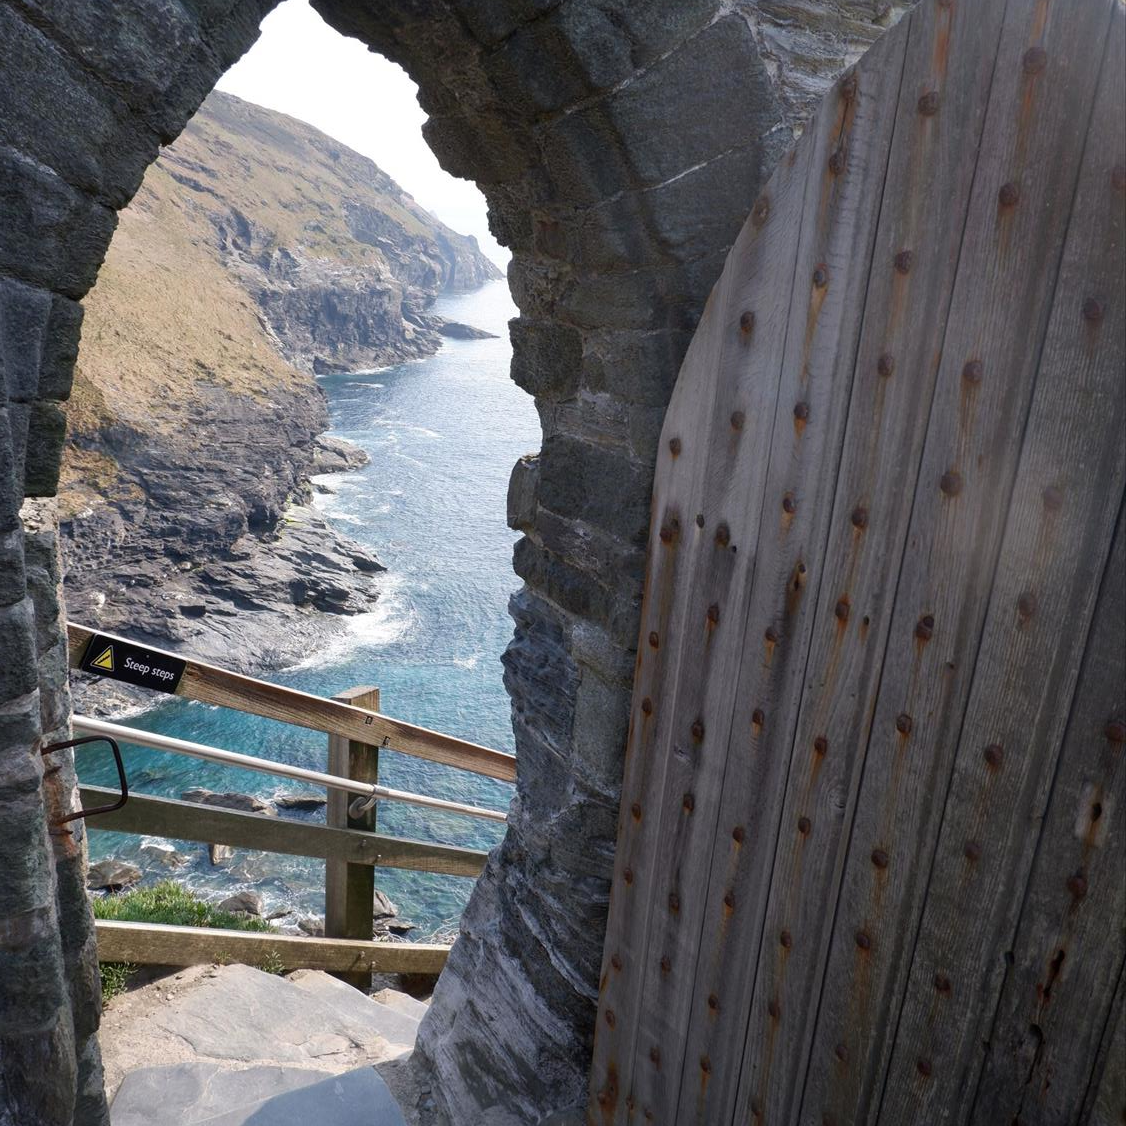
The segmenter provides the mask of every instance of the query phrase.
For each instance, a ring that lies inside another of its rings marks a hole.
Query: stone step
[[[129,1073],[118,1090],[111,1109],[111,1126],[238,1126],[396,1126],[405,1126],[403,1116],[385,1083],[371,1066],[333,1075],[320,1070],[274,1065],[236,1069],[202,1061],[144,1068]]]
[[[286,982],[299,989],[316,1003],[326,1006],[342,1021],[354,1022],[355,1026],[368,1028],[391,1043],[403,1046],[408,1049],[413,1048],[421,1018],[427,1007],[404,994],[394,993],[396,1001],[392,1004],[367,996],[351,986],[323,972],[310,970],[298,970],[289,975]],[[399,997],[422,1008],[422,1013],[405,1011],[405,1006]]]

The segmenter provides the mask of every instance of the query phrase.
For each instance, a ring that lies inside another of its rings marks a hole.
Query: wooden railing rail
[[[147,651],[176,661],[185,660],[185,669],[174,694],[192,700],[222,706],[366,744],[382,745],[396,751],[510,782],[515,781],[515,759],[511,755],[390,717],[382,713],[238,674],[206,663],[185,658],[148,645]],[[79,669],[94,630],[70,622],[68,629],[70,667]],[[131,645],[128,640],[98,631],[97,636]]]

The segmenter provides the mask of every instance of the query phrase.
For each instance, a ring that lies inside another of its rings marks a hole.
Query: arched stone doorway
[[[520,777],[508,835],[477,887],[420,1047],[443,1107],[467,1123],[492,1107],[502,1120],[525,1120],[583,1099],[616,823],[654,459],[662,417],[689,335],[754,195],[823,89],[904,6],[854,0],[794,19],[764,2],[575,0],[314,1],[329,24],[401,63],[420,85],[431,144],[448,171],[476,180],[488,196],[495,233],[515,254],[509,277],[522,316],[513,324],[513,378],[535,395],[545,434],[541,455],[517,467],[510,492],[510,521],[526,534],[517,547],[516,635],[504,659],[516,726]],[[78,846],[46,834],[47,811],[73,802],[73,771],[68,764],[43,777],[37,748],[66,727],[69,712],[56,539],[48,505],[20,514],[20,499],[53,494],[65,424],[62,411],[81,331],[81,299],[93,283],[114,225],[160,145],[173,139],[227,66],[247,49],[274,0],[170,0],[91,3],[1,0],[0,38],[6,44],[0,95],[0,352],[6,394],[0,426],[0,629],[5,639],[0,681],[0,860],[7,875],[0,902],[0,1090],[14,1121],[105,1121],[96,1044],[96,972]]]

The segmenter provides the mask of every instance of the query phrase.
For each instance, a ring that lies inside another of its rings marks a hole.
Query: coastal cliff
[[[124,212],[97,285],[88,298],[60,490],[67,599],[72,619],[251,670],[279,666],[309,651],[346,616],[370,609],[378,594],[379,560],[330,528],[310,506],[310,475],[363,465],[366,455],[320,435],[327,427],[326,402],[313,374],[377,367],[436,352],[444,332],[460,332],[427,310],[440,293],[470,289],[501,275],[472,239],[454,233],[421,208],[375,165],[310,126],[214,92],[179,138],[150,169],[133,203]]]

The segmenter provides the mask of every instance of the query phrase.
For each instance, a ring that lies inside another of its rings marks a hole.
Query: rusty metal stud
[[[842,597],[836,604],[834,611],[835,615],[840,622],[847,622],[850,612],[850,605],[846,597]]]
[[[808,420],[810,413],[810,408],[808,403],[801,401],[794,405],[793,412],[794,418],[800,422],[804,422]]]
[[[913,728],[913,721],[911,716],[906,713],[902,713],[897,716],[895,725],[897,730],[902,734],[910,734]]]
[[[927,1077],[931,1076],[933,1069],[932,1062],[926,1058],[920,1058],[917,1062],[917,1069],[920,1075]]]
[[[867,950],[871,948],[871,939],[867,932],[861,930],[856,932],[855,937],[856,945],[863,950]]]
[[[695,518],[696,525],[700,528],[703,528],[705,525],[705,518],[702,513],[698,513]]]
[[[752,1116],[757,1119],[761,1118],[763,1111],[761,1102],[755,1097],[751,1102],[751,1107],[750,1107]]]
[[[772,998],[768,1003],[768,1012],[771,1018],[777,1020],[780,1016],[781,1009],[779,1001],[775,998]]]
[[[788,514],[792,514],[796,513],[797,503],[792,493],[787,492],[783,497],[782,502],[783,510]]]
[[[1047,486],[1042,493],[1042,499],[1045,507],[1051,511],[1057,511],[1062,507],[1063,501],[1063,494],[1061,489],[1055,486]]]
[[[768,644],[774,645],[778,643],[779,639],[779,635],[773,626],[768,626],[764,633],[764,637]]]
[[[855,71],[842,81],[839,88],[840,96],[845,102],[850,102],[854,100],[858,90],[858,80]]]
[[[738,844],[742,844],[745,838],[745,830],[743,826],[736,826],[732,831],[732,839]]]
[[[615,1027],[616,1020],[615,1013],[611,1010],[607,1009],[604,1014],[604,1018],[607,1025],[611,1028]]]
[[[1097,324],[1101,322],[1104,316],[1104,307],[1102,302],[1096,298],[1089,297],[1084,300],[1082,307],[1082,312],[1084,319],[1093,324]]]
[[[867,527],[869,520],[869,514],[867,509],[863,507],[856,507],[851,514],[851,522],[854,527],[861,530]]]
[[[975,359],[966,362],[962,370],[962,376],[965,381],[971,384],[976,385],[981,382],[983,375],[983,366],[980,360]]]
[[[652,1063],[658,1067],[660,1064],[660,1049],[655,1045],[650,1048],[649,1057]]]
[[[995,770],[1000,768],[1003,762],[1003,749],[1001,745],[997,744],[989,744],[982,753],[985,761],[989,767]]]
[[[963,850],[964,856],[972,862],[978,861],[982,854],[982,845],[978,842],[973,840],[965,842]]]
[[[648,697],[644,697],[641,703],[641,711],[646,715],[650,715],[653,710],[653,705],[651,699]]]
[[[951,991],[951,983],[949,977],[945,974],[941,972],[936,972],[933,978],[933,983],[935,990],[941,994],[949,994]]]
[[[1036,612],[1038,603],[1034,593],[1030,591],[1024,591],[1018,598],[1017,604],[1018,610],[1022,618],[1027,619],[1031,618]]]
[[[707,1003],[709,1008],[712,1012],[718,1012],[719,1008],[719,998],[715,993],[710,993]]]
[[[792,948],[793,942],[791,933],[787,930],[781,930],[779,937],[779,941],[782,947],[786,949]]]
[[[812,280],[815,287],[819,289],[824,289],[828,283],[828,268],[823,262],[814,269],[812,276]]]
[[[1010,208],[1016,205],[1020,197],[1020,189],[1017,183],[1011,181],[1004,184],[1000,189],[998,195],[999,204],[1003,207]]]
[[[723,902],[726,908],[733,911],[735,904],[735,898],[733,890],[729,889],[724,896]]]
[[[670,451],[674,457],[679,455],[682,448],[682,444],[679,437],[674,437],[669,440],[668,446]]]
[[[957,495],[962,491],[963,483],[960,475],[957,471],[951,470],[942,475],[940,482],[940,489],[945,494],[952,497]]]
[[[709,1057],[706,1055],[700,1056],[700,1068],[703,1073],[706,1074],[710,1073],[711,1069],[711,1065]]]
[[[843,1043],[838,1043],[834,1050],[835,1057],[842,1062],[847,1062],[849,1057],[847,1045]]]
[[[617,972],[621,972],[623,964],[619,955],[616,952],[611,959],[611,967]]]
[[[797,826],[799,833],[803,836],[808,836],[811,830],[811,821],[808,816],[802,815],[797,822]]]
[[[755,726],[760,727],[764,724],[765,718],[765,714],[761,708],[755,708],[752,714],[752,724]]]
[[[663,973],[668,974],[671,970],[672,966],[670,957],[666,954],[660,959],[660,968]]]
[[[706,614],[707,620],[713,624],[717,624],[720,617],[719,607],[717,603],[712,603],[709,607]]]
[[[717,527],[715,535],[715,543],[719,546],[723,547],[728,545],[730,541],[730,530],[726,522],[720,522]]]
[[[814,739],[813,747],[815,751],[818,755],[823,756],[827,753],[829,744],[827,738],[824,736],[819,736]]]
[[[631,804],[631,815],[635,821],[640,821],[642,813],[641,805],[637,802]]]
[[[1081,869],[1068,878],[1067,883],[1067,887],[1074,899],[1081,900],[1085,897],[1088,891],[1088,881],[1083,870]]]
[[[651,648],[656,649],[659,647],[659,634],[655,631],[651,631],[648,636],[648,642]]]
[[[1106,725],[1104,732],[1106,738],[1112,743],[1119,744],[1126,742],[1126,723],[1120,720],[1112,719]]]
[[[928,614],[921,617],[916,625],[915,636],[921,640],[929,640],[933,637],[934,623],[934,619],[933,615]]]
[[[755,316],[754,312],[747,310],[740,315],[739,324],[739,328],[744,337],[749,337],[753,332],[755,325]]]
[[[659,534],[659,536],[662,542],[667,544],[672,542],[674,535],[672,529],[666,525],[661,527]]]
[[[737,431],[741,431],[745,423],[745,416],[744,412],[740,410],[735,410],[730,417],[730,424],[733,430]]]
[[[685,812],[692,813],[694,809],[694,794],[690,792],[685,792],[682,798],[682,807]]]
[[[914,253],[909,249],[903,249],[896,254],[894,260],[894,266],[896,271],[904,276],[909,273],[912,267],[914,259]]]
[[[752,220],[756,228],[760,228],[765,222],[769,215],[770,207],[768,198],[762,195],[756,202],[752,210]]]
[[[917,102],[917,108],[919,113],[924,116],[932,116],[937,113],[939,107],[940,101],[937,91],[932,90],[922,95]]]
[[[623,880],[628,885],[632,885],[634,875],[631,868],[627,867],[623,873]]]
[[[828,163],[829,170],[834,176],[838,176],[845,171],[846,163],[846,158],[843,148],[837,148],[830,156]]]
[[[603,1089],[597,1094],[597,1100],[604,1109],[609,1107],[611,1104],[611,1095],[607,1090]]]
[[[680,902],[679,895],[675,892],[671,892],[668,898],[668,905],[671,912],[675,914],[679,912],[680,906]]]
[[[887,378],[891,376],[895,370],[895,360],[892,354],[886,352],[881,354],[877,362],[877,370],[880,376]]]
[[[1047,61],[1047,55],[1044,49],[1038,45],[1027,49],[1022,58],[1022,68],[1025,74],[1032,75],[1039,73],[1045,68]]]
[[[701,719],[697,718],[693,723],[691,727],[691,734],[694,741],[699,742],[703,740],[705,732],[705,727]]]
[[[887,852],[879,848],[875,848],[871,854],[871,862],[879,869],[886,869],[889,862],[889,858]]]

